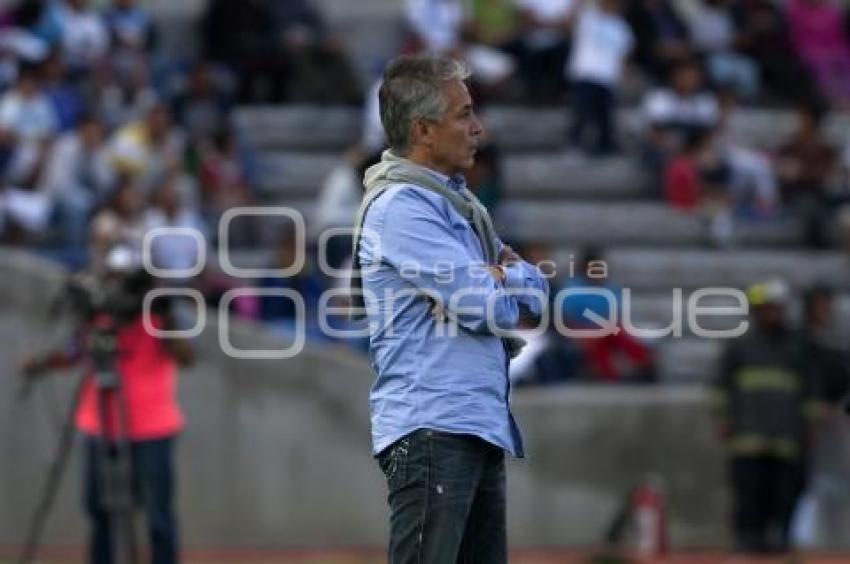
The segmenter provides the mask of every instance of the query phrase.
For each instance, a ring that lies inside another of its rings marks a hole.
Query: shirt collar
[[[448,187],[456,191],[458,191],[466,187],[465,177],[460,172],[452,176],[448,176],[442,173],[429,168],[425,169],[433,176]]]

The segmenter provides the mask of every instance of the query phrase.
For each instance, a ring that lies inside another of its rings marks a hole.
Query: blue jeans
[[[131,442],[132,475],[132,485],[135,501],[144,508],[149,532],[152,564],[175,564],[178,560],[178,545],[177,524],[172,505],[174,491],[173,452],[174,438],[153,440]],[[85,440],[84,497],[85,508],[91,522],[91,536],[89,546],[89,564],[110,564],[113,560],[109,514],[103,504],[102,485],[99,476],[99,451],[102,439],[87,436]]]
[[[379,454],[378,462],[387,479],[389,494],[388,499],[391,512],[390,523],[389,564],[507,564],[504,451],[474,436],[451,434],[422,428],[402,438]]]

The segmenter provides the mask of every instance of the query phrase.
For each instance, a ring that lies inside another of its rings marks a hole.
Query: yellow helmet
[[[775,279],[755,284],[749,287],[746,293],[751,306],[758,306],[770,303],[784,305],[788,300],[790,296],[790,289],[788,283],[781,279]]]

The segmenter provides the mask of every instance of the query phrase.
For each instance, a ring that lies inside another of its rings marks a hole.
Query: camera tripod
[[[62,429],[59,446],[52,462],[46,483],[28,528],[26,541],[17,562],[21,564],[30,564],[34,561],[45,524],[63,476],[75,434],[74,420],[86,381],[91,378],[96,388],[98,412],[101,434],[96,443],[96,475],[98,495],[97,501],[108,515],[111,541],[110,550],[115,564],[135,564],[139,562],[137,541],[135,531],[132,460],[128,429],[127,403],[120,377],[114,366],[117,352],[117,325],[111,316],[100,314],[92,320],[87,338],[86,348],[93,362],[94,374],[81,376],[74,394],[73,400]]]

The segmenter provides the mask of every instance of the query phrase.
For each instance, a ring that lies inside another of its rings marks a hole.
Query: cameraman
[[[183,417],[177,402],[177,369],[194,361],[194,350],[188,341],[180,339],[162,339],[149,334],[144,327],[142,307],[144,296],[153,286],[153,277],[124,261],[120,268],[113,268],[96,279],[97,290],[76,288],[68,291],[81,315],[81,321],[69,346],[27,359],[22,366],[23,374],[30,380],[52,369],[67,368],[80,363],[85,365],[86,375],[75,417],[76,426],[84,438],[84,505],[91,523],[89,558],[90,564],[108,564],[113,562],[115,534],[104,482],[103,453],[115,452],[117,443],[123,439],[129,446],[133,504],[142,506],[146,513],[153,564],[171,564],[178,561],[178,531],[172,503],[174,491],[173,452],[175,439],[183,427]],[[162,299],[156,299],[163,306],[149,314],[152,327],[161,330],[174,329],[176,319]],[[104,363],[98,356],[92,339],[106,327],[115,346]],[[104,396],[98,380],[98,369],[110,370],[117,376],[118,392]],[[110,407],[101,414],[100,401]]]

